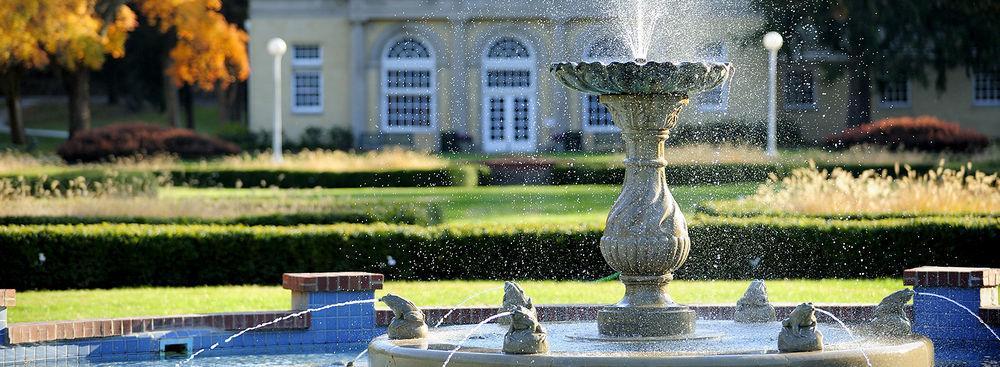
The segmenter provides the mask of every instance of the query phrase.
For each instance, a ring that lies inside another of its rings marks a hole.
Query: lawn
[[[290,307],[290,292],[277,286],[225,286],[219,287],[171,288],[137,288],[106,290],[26,291],[17,293],[17,306],[8,310],[9,321],[13,323],[63,320],[269,310],[284,310]],[[819,303],[877,303],[881,298],[902,287],[900,279],[877,279],[873,280],[776,280],[767,282],[772,303],[796,303],[808,301]],[[502,295],[502,282],[496,281],[390,282],[376,296],[392,293],[404,296],[423,307],[438,307],[457,306],[465,300],[464,306],[499,306]],[[577,282],[528,281],[520,283],[537,304],[595,304],[614,303],[622,296],[623,288],[619,282]],[[679,281],[672,282],[669,289],[676,301],[688,304],[704,304],[735,303],[747,287],[748,281]]]
[[[449,223],[491,222],[496,223],[542,222],[563,223],[604,220],[620,190],[620,186],[606,185],[574,185],[570,186],[495,186],[473,187],[409,188],[310,189],[293,190],[261,189],[206,189],[172,188],[160,190],[160,197],[166,199],[177,199],[195,203],[204,198],[253,198],[257,199],[272,198],[276,201],[293,201],[306,202],[317,199],[351,202],[377,201],[384,202],[433,202],[441,208],[443,221]],[[727,185],[693,186],[675,186],[670,189],[685,213],[693,213],[695,205],[703,201],[735,199],[753,194],[758,184],[733,184]]]

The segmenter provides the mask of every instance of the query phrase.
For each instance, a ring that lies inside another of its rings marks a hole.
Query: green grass
[[[103,290],[43,291],[17,292],[17,306],[7,310],[10,323],[87,319],[248,311],[286,310],[290,308],[290,292],[277,286],[223,286],[218,287],[170,288],[138,288]],[[768,289],[772,303],[795,303],[808,301],[820,303],[876,303],[884,296],[902,287],[900,279],[877,279],[873,280],[776,280],[768,282]],[[385,289],[376,292],[377,297],[391,292],[405,297],[423,307],[443,307],[456,306],[465,301],[464,306],[480,306],[499,305],[502,294],[502,281],[390,282],[386,283]],[[537,304],[610,304],[618,301],[623,293],[623,286],[618,282],[579,282],[528,281],[520,283]],[[718,304],[735,303],[747,287],[748,281],[680,281],[671,282],[670,291],[676,301],[687,304]]]
[[[309,200],[314,197],[335,198],[353,202],[373,201],[414,203],[435,202],[442,210],[442,220],[447,223],[467,223],[480,222],[503,223],[534,222],[567,223],[604,220],[620,190],[620,186],[604,185],[574,185],[570,186],[504,186],[482,187],[326,189],[277,190],[271,189],[205,189],[173,188],[160,190],[161,197],[175,199],[190,199],[193,203],[199,198],[273,198],[277,200]],[[751,194],[756,190],[757,184],[735,184],[712,186],[675,186],[670,189],[684,212],[693,213],[695,204],[710,200],[736,199]]]

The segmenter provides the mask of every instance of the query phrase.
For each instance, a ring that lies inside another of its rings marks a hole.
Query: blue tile
[[[350,328],[350,320],[351,318],[347,316],[343,316],[345,317],[339,317],[335,319],[335,327],[332,329],[340,331],[346,330]]]

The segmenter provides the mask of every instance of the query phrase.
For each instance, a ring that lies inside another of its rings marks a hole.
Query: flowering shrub
[[[825,142],[828,148],[841,149],[864,144],[887,146],[894,149],[909,149],[934,152],[947,151],[965,152],[980,151],[990,144],[986,136],[974,130],[961,127],[957,124],[944,121],[932,116],[920,116],[918,117],[900,117],[888,118],[871,123],[847,129],[841,132],[826,137]]]
[[[59,147],[57,154],[68,162],[92,162],[106,160],[116,157],[123,157],[141,155],[170,154],[187,159],[209,157],[239,153],[240,149],[234,144],[218,139],[201,135],[186,129],[172,128],[141,123],[111,125],[82,132],[68,140]]]

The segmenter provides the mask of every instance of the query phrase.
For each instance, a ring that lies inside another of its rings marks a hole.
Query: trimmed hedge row
[[[0,226],[0,286],[22,289],[51,289],[137,286],[187,286],[211,284],[277,284],[283,272],[336,271],[370,271],[384,273],[394,279],[597,279],[613,272],[602,259],[597,244],[603,229],[597,225],[436,226],[428,227],[383,224],[276,227],[197,225],[186,226],[106,225],[65,226]],[[677,275],[682,279],[727,278],[817,278],[898,276],[904,268],[930,264],[952,266],[1000,266],[1000,248],[994,244],[1000,236],[1000,218],[934,218],[845,221],[804,218],[724,218],[695,216],[689,226],[694,247],[686,264]]]
[[[59,191],[65,193],[66,189],[71,189],[70,182],[83,178],[89,191],[105,191],[110,184],[115,190],[136,193],[153,193],[160,185],[161,179],[155,172],[145,171],[116,171],[101,169],[68,169],[45,172],[10,174],[0,174],[0,180],[6,180],[10,183],[19,186],[25,185],[31,188],[32,195],[40,195],[44,191]],[[77,190],[81,187],[71,187]]]
[[[473,166],[460,166],[439,169],[421,170],[374,171],[354,172],[334,172],[257,169],[225,169],[193,168],[170,171],[171,179],[175,185],[184,185],[194,187],[259,187],[302,188],[322,187],[328,188],[381,187],[426,187],[449,186],[478,186],[479,167]]]
[[[670,164],[665,168],[668,184],[674,185],[711,184],[721,184],[766,181],[770,172],[782,177],[797,168],[807,167],[804,165],[736,163],[724,163],[720,164]],[[588,164],[584,165],[556,164],[552,170],[551,184],[556,185],[587,184],[620,184],[624,181],[625,168],[621,165],[600,165]],[[863,164],[853,164],[849,165],[819,163],[816,168],[831,171],[837,167],[858,175],[867,170],[887,171],[889,175],[895,175],[895,165]],[[938,164],[916,164],[909,167],[919,174],[938,169]],[[974,169],[989,173],[1000,172],[1000,166],[993,164],[972,167]],[[958,169],[959,165],[946,165],[946,168]],[[901,171],[906,171],[901,167]]]
[[[307,224],[328,224],[351,223],[369,224],[374,223],[388,223],[418,225],[431,225],[441,223],[441,209],[432,204],[420,205],[371,205],[361,208],[349,207],[327,208],[322,212],[302,212],[236,216],[225,218],[125,216],[0,216],[0,225],[31,225],[116,223],[125,224],[204,224],[262,226],[293,226]]]

